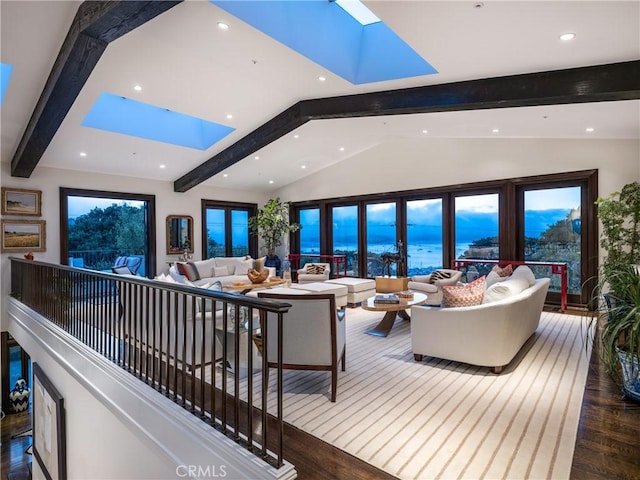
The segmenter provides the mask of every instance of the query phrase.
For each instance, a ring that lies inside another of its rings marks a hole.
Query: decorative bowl
[[[250,281],[254,284],[260,283],[264,282],[267,278],[269,274],[269,270],[264,270],[260,272],[254,269],[250,269],[248,272],[248,277]]]

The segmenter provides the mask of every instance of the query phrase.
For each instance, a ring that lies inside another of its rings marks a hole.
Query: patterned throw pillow
[[[485,276],[483,276],[468,284],[459,286],[443,286],[443,307],[463,307],[467,306],[480,305],[482,302],[485,290]]]
[[[307,274],[324,274],[325,270],[325,266],[324,265],[312,264],[308,264],[305,266],[305,270]]]
[[[437,280],[442,280],[451,278],[451,273],[449,272],[444,271],[440,270],[436,270],[431,273],[428,283],[431,284],[435,284]]]
[[[197,267],[191,262],[177,262],[178,272],[186,277],[191,282],[199,280],[200,276]]]
[[[496,272],[500,277],[507,277],[511,276],[513,272],[513,268],[511,264],[508,264],[506,267],[502,268],[497,265],[493,267],[492,271]]]

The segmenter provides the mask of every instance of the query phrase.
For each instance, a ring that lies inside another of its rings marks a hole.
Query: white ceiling
[[[245,24],[207,1],[195,0],[184,2],[109,45],[39,164],[43,166],[174,181],[299,100],[608,63],[640,59],[640,1],[515,1],[485,2],[481,9],[472,1],[370,1],[365,4],[440,72],[435,75],[355,86]],[[234,166],[208,180],[205,185],[269,192],[391,139],[407,137],[420,138],[427,142],[432,138],[640,138],[640,101],[615,102],[314,121],[306,124]],[[0,1],[2,62],[15,67],[1,110],[1,161],[10,163],[80,2]],[[80,123],[101,92],[106,91],[237,128],[206,152],[82,127]],[[568,31],[577,33],[575,40],[563,44],[557,36]],[[219,20],[231,25],[226,32],[215,27]],[[142,84],[142,92],[133,91],[134,84]],[[324,82],[317,81],[320,74],[328,79]]]

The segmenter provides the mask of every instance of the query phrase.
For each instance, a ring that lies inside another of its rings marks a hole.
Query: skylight
[[[9,83],[13,68],[13,66],[5,63],[0,63],[0,106],[2,105],[6,90]]]
[[[102,93],[84,119],[81,125],[103,130],[196,149],[205,150],[235,130],[234,128],[148,104],[108,93]]]
[[[380,22],[381,20],[363,4],[358,0],[335,0],[335,2],[362,25],[368,25],[374,23]]]
[[[361,84],[433,74],[438,72],[383,22],[369,19],[360,21],[343,9],[359,2],[348,0],[333,1],[325,0],[244,0],[209,0],[215,5],[353,84]]]

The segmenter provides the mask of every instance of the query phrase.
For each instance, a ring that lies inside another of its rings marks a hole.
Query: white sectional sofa
[[[262,267],[260,259],[254,259],[249,256],[244,257],[216,257],[200,261],[184,262],[176,262],[169,268],[169,275],[177,281],[181,283],[187,283],[186,280],[199,287],[209,285],[218,280],[224,287],[235,282],[244,282],[248,281],[247,271],[252,268],[259,270],[265,268],[270,271],[269,277],[275,275],[275,268],[271,267]]]
[[[492,285],[487,290],[482,304],[473,306],[448,308],[417,306],[411,308],[411,327],[412,349],[416,361],[421,361],[423,355],[494,368],[494,373],[500,373],[505,365],[509,364],[527,340],[537,329],[544,304],[550,280],[546,278],[529,280],[528,287],[521,290],[522,281],[514,271],[514,277]]]

